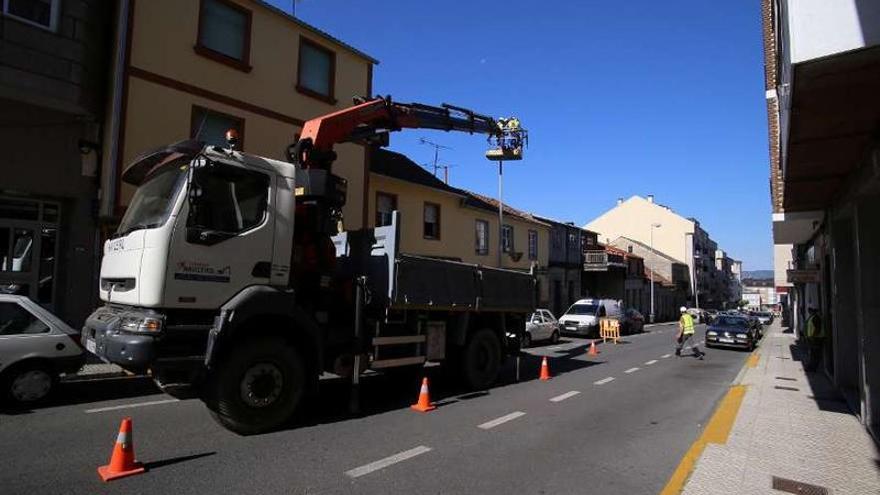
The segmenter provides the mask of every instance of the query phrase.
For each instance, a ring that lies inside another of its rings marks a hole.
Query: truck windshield
[[[138,229],[155,228],[164,225],[170,215],[177,196],[185,181],[189,161],[185,158],[178,161],[166,164],[149,178],[137,189],[114,237],[120,237]]]
[[[590,304],[574,304],[569,310],[566,314],[577,315],[595,315],[598,309],[598,305]]]

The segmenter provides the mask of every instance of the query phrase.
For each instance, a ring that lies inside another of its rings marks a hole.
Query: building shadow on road
[[[92,380],[86,380],[71,382],[61,382],[52,397],[44,403],[28,408],[18,408],[11,406],[0,406],[0,414],[12,415],[27,414],[35,410],[45,408],[138,397],[162,393],[148,377],[121,377],[112,379]]]
[[[353,415],[349,410],[351,387],[349,381],[344,379],[322,380],[317,398],[310,410],[289,425],[289,429],[348,421],[407,408],[417,402],[422,377],[428,377],[430,385],[430,393],[433,404],[439,408],[466,401],[479,400],[489,397],[500,389],[522,383],[538,380],[543,357],[521,352],[519,380],[516,375],[516,357],[511,357],[505,361],[496,385],[487,390],[472,391],[464,387],[453,371],[438,367],[429,367],[365,376],[361,379],[359,404],[361,410]],[[585,356],[586,352],[581,346],[547,358],[553,377],[605,363],[597,355],[589,359],[574,359]]]

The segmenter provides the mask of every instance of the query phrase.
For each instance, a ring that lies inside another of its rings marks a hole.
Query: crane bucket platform
[[[528,142],[528,133],[521,125],[519,119],[514,117],[506,119],[500,118],[496,122],[499,132],[491,136],[489,141],[496,145],[487,151],[485,155],[488,160],[495,161],[510,161],[521,160],[523,157],[523,148],[527,146]]]

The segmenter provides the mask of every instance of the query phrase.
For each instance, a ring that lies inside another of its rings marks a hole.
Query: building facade
[[[626,237],[619,237],[611,242],[612,246],[642,258],[644,266],[645,292],[646,302],[641,305],[646,316],[650,315],[650,284],[653,276],[655,287],[654,295],[655,299],[655,320],[659,321],[671,318],[676,318],[679,306],[686,304],[690,290],[690,274],[688,266],[683,262],[679,261],[656,250],[652,250],[650,246]],[[672,313],[667,310],[671,307],[675,309]]]
[[[586,225],[585,228],[597,232],[601,242],[609,242],[620,237],[626,237],[650,246],[655,250],[687,264],[692,285],[690,289],[689,303],[699,307],[721,307],[723,302],[719,284],[723,284],[716,273],[715,255],[718,245],[700,225],[696,219],[684,217],[676,213],[669,207],[656,203],[653,196],[634,196],[626,200],[620,199],[615,207],[607,211]]]
[[[581,273],[583,269],[583,252],[582,248],[584,231],[570,222],[560,222],[546,217],[536,216],[536,218],[550,226],[547,277],[548,293],[549,299],[546,307],[557,317],[565,312],[581,295]]]
[[[880,231],[877,227],[880,208],[880,93],[877,89],[880,78],[880,3],[861,0],[824,1],[820,0],[764,0],[762,4],[766,99],[768,120],[771,196],[774,242],[778,245],[779,269],[791,254],[791,268],[787,270],[788,303],[791,307],[791,325],[802,334],[807,310],[812,306],[820,311],[826,336],[821,371],[827,374],[875,439],[880,439],[880,287],[876,282],[880,267]]]
[[[4,155],[0,169],[3,179],[0,183],[0,292],[23,294],[51,310],[75,328],[82,323],[96,303],[100,243],[97,239],[101,136],[113,3],[100,1],[72,0],[60,2],[0,2],[0,128],[0,142]]]
[[[354,97],[371,95],[373,58],[261,0],[120,0],[116,23],[116,42],[103,152],[106,162],[101,180],[103,193],[100,212],[111,225],[118,220],[134,190],[119,180],[122,169],[141,153],[177,141],[195,137],[210,144],[224,144],[224,132],[231,128],[240,132],[240,150],[277,159],[286,159],[286,151],[307,119],[350,106]],[[348,199],[343,211],[346,228],[358,228],[366,224],[367,150],[362,146],[347,144],[335,147],[338,155],[333,172],[348,180]]]
[[[501,248],[501,268],[527,271],[534,267],[538,282],[537,303],[546,308],[550,299],[548,276],[550,225],[507,205],[504,206],[504,227],[501,247],[499,242],[498,204],[496,200],[448,185],[431,174],[402,154],[379,148],[372,148],[370,162],[368,225],[372,227],[389,224],[392,211],[399,211],[401,220],[400,250],[406,253],[498,267],[498,253]]]

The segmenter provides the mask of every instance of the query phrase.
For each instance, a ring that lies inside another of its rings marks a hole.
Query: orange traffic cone
[[[588,355],[597,355],[600,353],[599,352],[596,346],[595,341],[592,341],[590,346],[589,349]]]
[[[550,380],[551,376],[548,364],[547,357],[545,356],[542,361],[540,373],[540,380]]]
[[[437,408],[431,403],[429,395],[428,382],[427,377],[424,377],[422,382],[418,399],[417,403],[412,405],[411,409],[421,412],[428,412]]]
[[[139,462],[135,460],[132,433],[132,425],[131,418],[126,417],[122,421],[118,435],[109,464],[97,468],[98,473],[104,482],[141,473],[145,471],[144,466]]]

